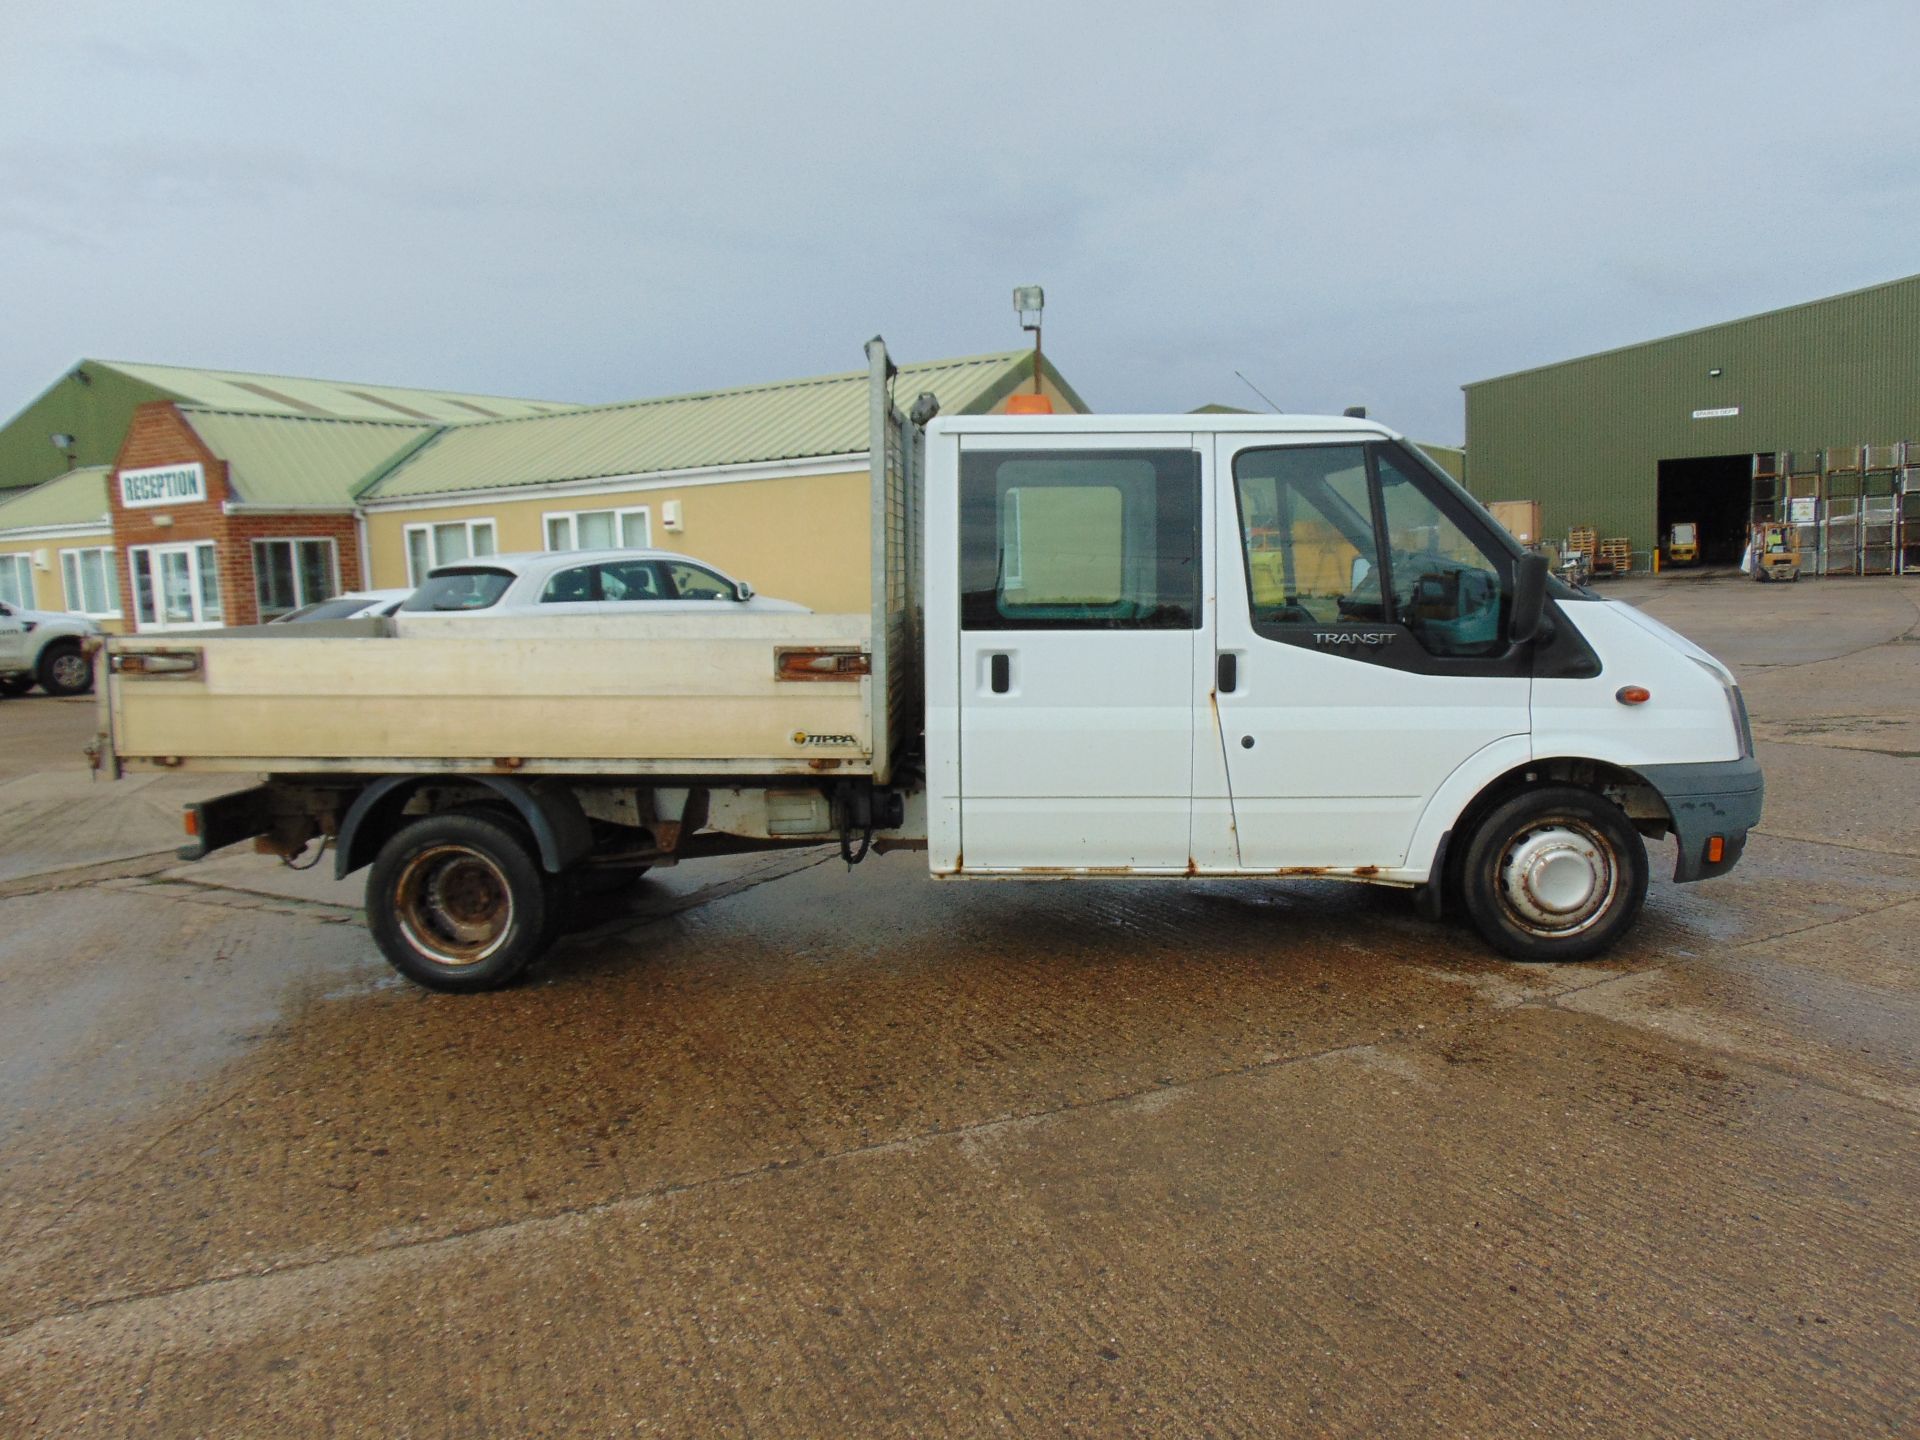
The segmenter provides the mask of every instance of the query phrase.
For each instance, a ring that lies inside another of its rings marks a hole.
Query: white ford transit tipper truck
[[[1678,881],[1731,869],[1761,813],[1762,781],[1735,677],[1703,650],[1634,609],[1558,582],[1449,478],[1390,430],[1364,420],[1258,415],[932,417],[931,396],[895,406],[892,367],[879,340],[869,344],[872,478],[871,606],[867,614],[523,618],[397,631],[392,620],[107,639],[98,764],[260,774],[263,782],[187,810],[188,857],[247,839],[288,858],[330,842],[341,876],[366,868],[369,928],[395,968],[422,985],[465,992],[504,984],[550,944],[581,881],[742,850],[838,841],[851,860],[872,849],[923,848],[934,877],[1328,877],[1411,889],[1429,914],[1460,906],[1491,945],[1517,960],[1579,960],[1601,953],[1635,921],[1649,878],[1644,837],[1676,836]]]

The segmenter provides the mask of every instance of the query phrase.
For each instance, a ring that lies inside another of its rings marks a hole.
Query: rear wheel
[[[517,826],[484,813],[450,813],[414,819],[386,842],[370,870],[367,891],[368,925],[386,958],[402,975],[428,988],[454,992],[480,991],[504,986],[547,947],[551,924],[550,886],[528,838]]]
[[[1513,959],[1534,962],[1579,961],[1603,953],[1632,925],[1642,905],[1649,880],[1645,844],[1619,808],[1601,796],[1576,787],[1555,785],[1530,789],[1494,807],[1476,827],[1461,866],[1461,894],[1469,916],[1487,942]]]
[[[43,689],[55,696],[73,696],[87,693],[93,686],[92,663],[77,644],[70,640],[51,644],[43,654],[39,665],[38,680]]]

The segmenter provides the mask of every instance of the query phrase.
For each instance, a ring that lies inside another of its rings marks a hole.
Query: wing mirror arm
[[[1546,581],[1549,569],[1546,557],[1530,552],[1517,560],[1514,575],[1514,596],[1511,610],[1509,640],[1514,645],[1524,644],[1543,637],[1545,622]]]

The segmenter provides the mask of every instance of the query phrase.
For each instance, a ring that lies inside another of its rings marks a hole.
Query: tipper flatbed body
[[[1720,662],[1639,612],[1560,581],[1416,448],[1375,422],[1298,416],[990,416],[935,420],[931,396],[895,403],[894,369],[877,339],[870,344],[870,607],[864,614],[434,617],[111,638],[103,647],[98,761],[113,772],[151,767],[253,774],[256,784],[188,810],[192,856],[246,839],[287,858],[331,844],[342,876],[368,867],[368,924],[395,967],[434,988],[471,991],[505,983],[562,928],[578,889],[710,854],[836,841],[850,861],[875,848],[920,848],[939,877],[1318,876],[1409,888],[1427,913],[1462,908],[1492,945],[1514,958],[1579,960],[1602,952],[1634,922],[1648,883],[1645,838],[1676,837],[1675,878],[1694,881],[1732,868],[1760,811],[1762,784],[1738,687]]]

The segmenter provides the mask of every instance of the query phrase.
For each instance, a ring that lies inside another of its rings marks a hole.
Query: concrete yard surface
[[[1768,774],[1767,817],[1731,876],[1680,888],[1663,841],[1643,923],[1613,955],[1582,966],[1510,965],[1458,925],[1422,921],[1402,893],[1317,882],[933,883],[910,853],[848,869],[826,848],[657,871],[503,993],[456,999],[393,979],[359,923],[359,886],[241,852],[181,867],[161,822],[189,782],[91,782],[78,756],[92,713],[68,701],[0,701],[0,1118],[0,1433],[50,1436],[1915,1435],[1920,1424],[1920,584],[1666,579],[1615,587],[1740,670]]]

